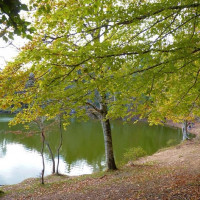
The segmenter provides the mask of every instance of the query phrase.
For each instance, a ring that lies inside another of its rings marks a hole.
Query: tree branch
[[[101,109],[98,108],[91,103],[87,102],[86,103],[86,104],[93,108],[93,109],[99,113],[101,113]]]

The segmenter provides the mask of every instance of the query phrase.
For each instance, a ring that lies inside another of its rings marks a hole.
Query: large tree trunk
[[[107,111],[107,105],[104,103],[102,103],[100,104],[101,108],[101,122],[103,130],[104,137],[105,149],[106,161],[108,170],[116,170],[117,168],[115,162],[113,151],[112,139],[110,123],[109,119],[106,119]]]
[[[184,119],[183,125],[182,123],[182,128],[183,140],[189,139],[187,129],[188,124],[186,119],[185,121]]]

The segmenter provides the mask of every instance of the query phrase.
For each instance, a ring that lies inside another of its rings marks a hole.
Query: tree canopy
[[[27,5],[23,4],[18,0],[0,0],[0,37],[4,38],[3,39],[3,40],[8,41],[8,39],[13,39],[13,36],[14,34],[21,35],[24,37],[28,37],[29,39],[31,38],[30,33],[32,33],[34,29],[27,26],[30,25],[30,22],[25,21],[20,15],[20,11],[28,11],[28,9]]]
[[[145,102],[151,104],[154,97],[157,104],[162,109],[165,102],[172,106],[164,106],[166,108],[173,108],[182,97],[182,99],[178,106],[183,106],[184,102],[189,105],[184,96],[188,96],[188,92],[194,89],[198,81],[199,37],[199,9],[200,5],[198,1],[192,1],[188,0],[184,2],[179,0],[169,1],[159,1],[155,2],[147,1],[104,1],[83,1],[79,2],[75,1],[60,1],[56,2],[48,1],[36,1],[34,5],[38,7],[36,15],[35,26],[37,30],[34,40],[25,46],[23,51],[20,56],[20,66],[30,63],[38,81],[45,91],[49,88],[63,85],[63,89],[69,85],[82,84],[84,88],[87,84],[87,91],[81,90],[83,93],[88,94],[83,101],[90,96],[95,89],[99,87],[103,89],[108,89],[108,93],[112,96],[116,96],[116,102],[124,106],[130,99],[133,102],[136,97],[146,98]],[[198,97],[193,95],[188,99],[192,103]],[[181,83],[176,87],[175,81]],[[16,63],[19,65],[19,58]],[[68,83],[63,83],[69,79]]]
[[[85,117],[89,108],[93,110],[94,114],[98,113],[106,119],[123,118],[130,119],[136,115],[147,118],[153,123],[159,123],[167,118],[177,121],[192,118],[199,115],[199,57],[200,47],[199,26],[200,4],[198,0],[188,0],[184,2],[180,0],[134,1],[125,0],[103,1],[93,1],[89,0],[81,1],[72,0],[68,1],[60,1],[44,0],[40,1],[33,1],[36,9],[34,26],[37,30],[32,40],[25,46],[15,62],[9,64],[2,75],[2,96],[7,96],[2,103],[2,107],[8,107],[12,105],[12,110],[16,110],[22,107],[22,103],[29,106],[17,115],[15,123],[24,123],[32,120],[39,116],[45,116],[52,118],[63,111],[68,115],[73,111],[77,117]],[[34,86],[27,88],[25,87],[30,72],[34,74]]]

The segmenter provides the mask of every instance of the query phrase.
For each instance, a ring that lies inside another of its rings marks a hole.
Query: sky
[[[0,38],[0,69],[3,69],[8,61],[11,61],[18,55],[20,47],[24,46],[24,44],[28,41],[18,36],[15,36],[13,41],[7,42],[7,43]],[[28,4],[29,0],[21,0],[22,3],[27,4]],[[24,11],[20,13],[21,16],[25,16],[28,15]]]
[[[18,55],[20,47],[21,47],[25,44],[25,40],[17,36],[15,36],[13,41],[7,43],[2,40],[1,38],[0,41],[0,69],[2,69],[7,65],[5,64],[9,61],[12,61],[14,58],[15,57]]]

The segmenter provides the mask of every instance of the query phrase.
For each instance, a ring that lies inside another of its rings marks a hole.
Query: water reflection
[[[30,151],[25,148],[22,144],[17,144],[13,143],[11,144],[7,144],[6,147],[6,154],[2,154],[4,155],[0,157],[0,164],[1,162],[0,169],[0,183],[3,184],[17,183],[29,177],[38,177],[41,170],[41,158],[38,152],[36,151]],[[47,174],[50,173],[50,169],[51,168],[47,167],[46,172]]]
[[[13,144],[7,144],[6,147],[7,149],[6,154],[2,154],[0,150],[0,164],[1,162],[0,169],[0,185],[11,184],[19,183],[25,179],[32,177],[40,177],[40,175],[42,167],[41,156],[39,152],[33,150],[29,150],[26,148],[21,144],[17,144],[11,143]],[[60,159],[60,163],[59,170],[62,174],[73,175],[89,174],[93,172],[93,170],[92,166],[88,165],[87,161],[83,160],[79,160],[75,162],[70,165],[66,163],[62,157]],[[45,175],[47,175],[51,174],[52,166],[51,162],[49,159],[47,154],[45,154]],[[55,159],[56,164],[57,163],[57,159]]]
[[[40,152],[41,148],[41,139],[39,134],[35,134],[31,136],[27,136],[27,134],[19,134],[7,133],[12,132],[18,133],[19,130],[23,130],[22,126],[17,126],[9,128],[7,119],[12,117],[5,115],[1,115],[0,118],[0,185],[7,184],[12,184],[20,182],[25,179],[31,177],[39,177],[41,172],[42,166],[41,156]],[[69,175],[75,175],[88,174],[105,169],[104,141],[100,123],[98,121],[80,122],[74,121],[63,134],[63,146],[61,150],[60,167],[60,172]],[[160,126],[149,127],[146,123],[139,123],[135,125],[131,124],[127,124],[123,125],[122,122],[116,121],[112,123],[113,139],[114,151],[117,162],[120,162],[125,151],[130,148],[140,146],[150,155],[159,149],[166,146],[176,144],[182,140],[181,132],[176,129]],[[59,145],[59,131],[57,126],[53,126],[51,131],[47,133],[46,137],[51,147],[55,157],[56,158],[57,148]],[[47,147],[45,150],[45,165],[46,163],[45,175],[51,174],[52,167],[49,153]],[[55,160],[57,164],[57,159]]]
[[[12,120],[12,117],[2,117],[1,119],[0,117],[0,122],[8,122]]]

